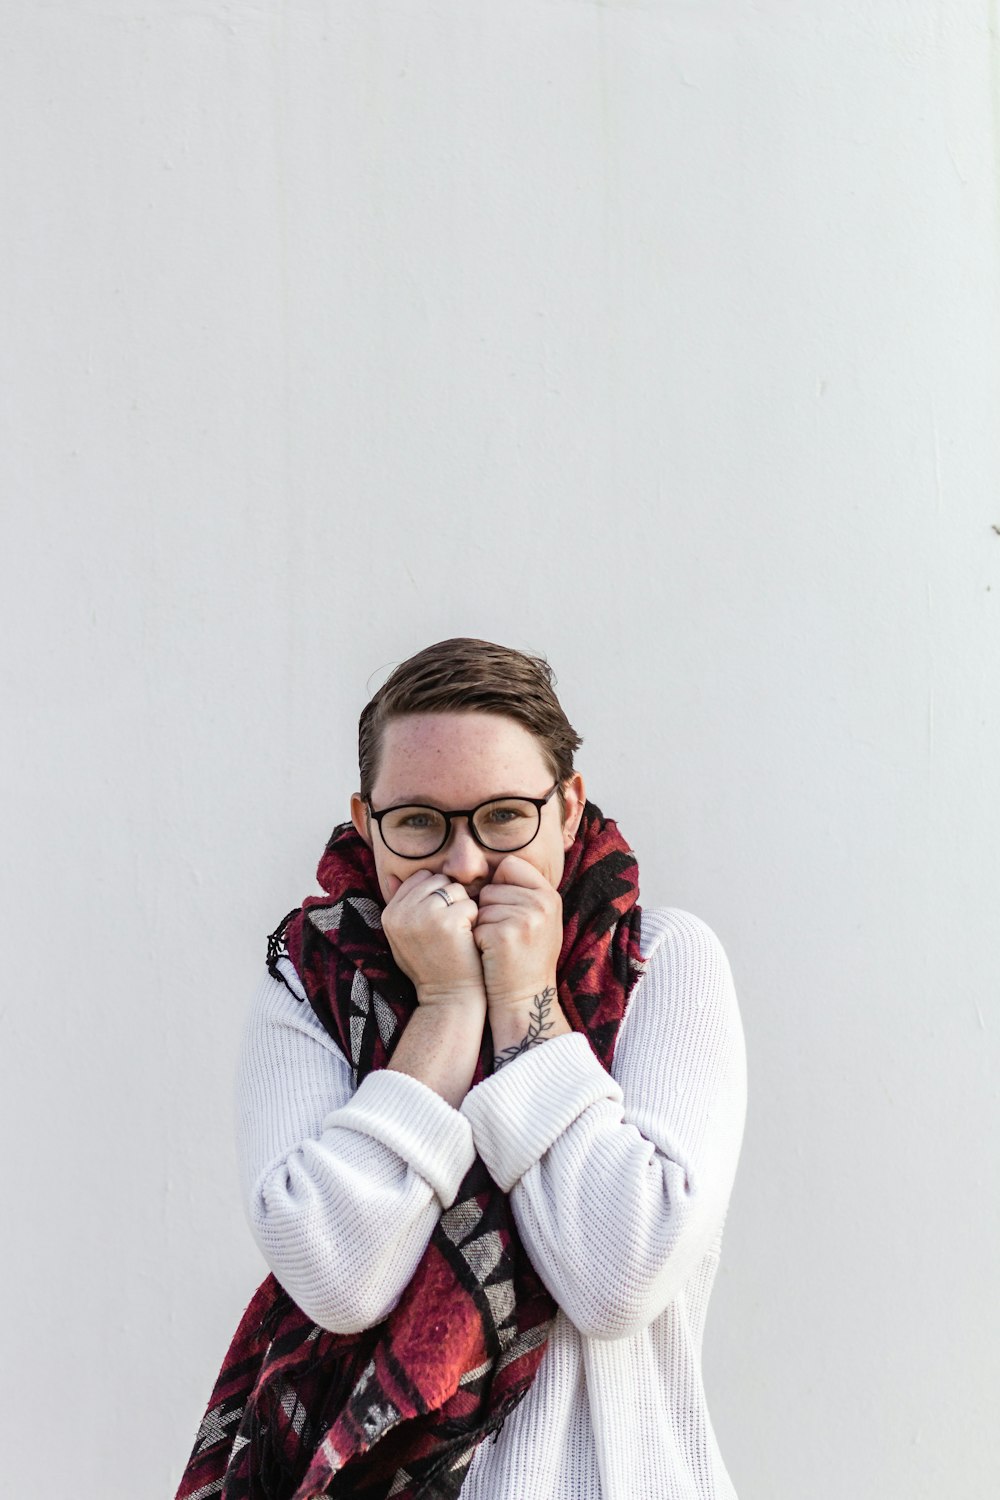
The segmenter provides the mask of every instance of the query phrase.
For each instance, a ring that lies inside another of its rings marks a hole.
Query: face
[[[555,780],[536,737],[515,720],[502,715],[475,712],[415,714],[391,720],[384,729],[378,771],[370,800],[376,810],[406,803],[428,804],[446,811],[470,807],[503,795],[545,796]],[[383,844],[376,821],[369,819],[365,802],[355,793],[351,806],[353,826],[372,848],[382,896],[389,900],[388,874],[404,880],[422,868],[460,883],[474,900],[506,855],[481,848],[475,841],[465,818],[453,821],[448,842],[437,854],[421,860],[400,858]],[[562,876],[566,850],[572,845],[584,810],[584,780],[575,773],[564,786],[566,813],[564,822],[558,793],[542,808],[540,829],[533,842],[516,852],[557,887]]]

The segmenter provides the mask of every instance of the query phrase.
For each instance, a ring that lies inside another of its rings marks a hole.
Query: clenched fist
[[[562,899],[548,879],[529,862],[513,853],[502,860],[493,873],[492,881],[480,891],[478,914],[471,933],[482,960],[482,968],[491,1014],[494,1010],[531,1000],[547,989],[555,990],[557,964],[563,938]]]
[[[382,927],[398,965],[414,984],[420,1006],[486,1000],[483,964],[472,932],[480,914],[475,902],[467,895],[463,886],[449,881],[445,876],[419,869],[403,881],[392,875],[387,877],[392,893],[382,913]]]

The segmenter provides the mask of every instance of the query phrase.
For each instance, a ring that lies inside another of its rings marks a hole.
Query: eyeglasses
[[[367,805],[372,818],[377,822],[382,840],[390,851],[400,857],[410,859],[427,858],[439,852],[449,840],[453,818],[465,817],[468,821],[470,833],[478,845],[487,851],[507,853],[522,849],[531,843],[539,832],[542,810],[559,787],[558,781],[545,797],[539,798],[515,796],[492,799],[468,810],[444,811],[430,806],[407,804],[398,805],[376,812],[369,800]]]

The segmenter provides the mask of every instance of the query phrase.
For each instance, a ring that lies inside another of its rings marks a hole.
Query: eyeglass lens
[[[532,802],[514,798],[507,798],[488,803],[477,809],[473,821],[475,831],[483,845],[494,852],[509,852],[525,846],[534,838],[540,825],[540,810]],[[439,810],[423,806],[407,806],[391,810],[381,818],[382,838],[390,850],[404,857],[423,857],[435,852],[445,843],[447,832],[447,819]]]

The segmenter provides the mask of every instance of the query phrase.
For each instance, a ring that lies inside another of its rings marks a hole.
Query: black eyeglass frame
[[[544,797],[534,798],[518,794],[510,794],[490,798],[470,809],[448,811],[425,804],[406,803],[393,805],[376,812],[370,800],[366,798],[366,805],[371,816],[378,824],[380,837],[386,848],[399,858],[414,860],[431,858],[442,850],[449,842],[452,831],[452,819],[464,816],[467,820],[470,834],[479,847],[490,853],[512,853],[529,846],[540,832],[542,810],[559,788],[561,782],[557,781]],[[485,843],[477,831],[474,821],[475,816],[482,808],[507,801],[516,801],[528,803],[535,806],[537,813],[537,821],[534,833],[523,843],[515,847],[498,850]],[[443,839],[433,850],[416,855],[400,854],[386,840],[382,830],[382,819],[390,813],[404,808],[419,808],[436,814],[445,818],[445,831]]]

